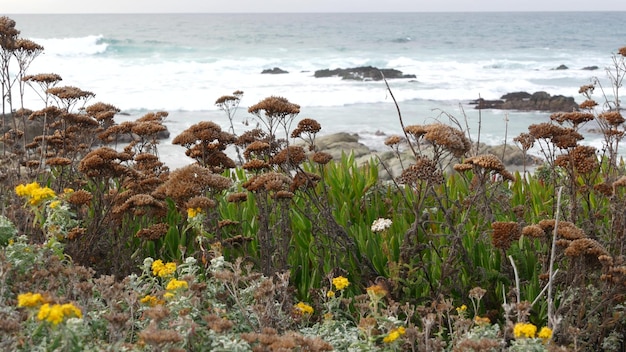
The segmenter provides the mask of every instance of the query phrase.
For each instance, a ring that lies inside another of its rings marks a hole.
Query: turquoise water
[[[12,15],[22,36],[43,45],[46,51],[32,63],[29,73],[55,72],[63,77],[62,84],[76,86],[96,93],[96,100],[117,106],[134,118],[148,111],[165,110],[170,112],[169,127],[174,136],[190,125],[204,119],[213,119],[225,125],[225,119],[213,104],[217,98],[238,89],[245,92],[237,118],[239,123],[250,119],[244,109],[271,95],[282,96],[302,106],[301,116],[319,119],[326,133],[346,130],[359,133],[370,145],[381,145],[375,132],[398,133],[397,111],[383,82],[344,81],[337,78],[313,78],[314,70],[372,65],[381,68],[393,68],[416,75],[415,79],[390,80],[390,85],[403,113],[406,124],[431,122],[443,112],[468,120],[472,130],[477,132],[478,114],[467,102],[477,98],[495,99],[510,91],[541,91],[575,97],[579,101],[578,88],[597,76],[606,83],[604,68],[611,64],[611,54],[626,43],[625,13],[556,13],[470,13],[290,14]],[[491,111],[485,111],[481,117],[483,122],[481,139],[495,144],[511,139],[533,123],[545,121],[549,114]],[[281,75],[262,75],[261,70],[278,67],[290,73]],[[26,98],[32,109],[42,102],[32,91]],[[589,66],[599,66],[598,71],[581,70]],[[566,65],[569,70],[553,70],[560,65]]]

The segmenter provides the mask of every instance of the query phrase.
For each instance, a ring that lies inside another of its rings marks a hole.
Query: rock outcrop
[[[525,92],[517,92],[505,94],[499,100],[486,100],[481,98],[470,102],[471,105],[475,105],[475,109],[495,109],[510,110],[533,111],[541,111],[556,112],[577,110],[578,106],[573,97],[567,97],[560,95],[552,96],[546,92],[540,91],[532,94]]]
[[[316,70],[313,77],[320,78],[333,77],[338,76],[346,80],[355,80],[366,81],[371,80],[375,81],[382,80],[384,74],[384,78],[388,79],[411,78],[416,78],[416,76],[412,74],[404,74],[400,71],[395,69],[381,69],[370,66],[363,67],[360,67],[341,69],[340,68],[331,70],[330,69]]]
[[[265,69],[260,73],[263,74],[285,74],[289,73],[289,72],[278,67],[275,67],[271,69]]]
[[[373,162],[378,163],[382,162],[385,166],[379,168],[379,178],[382,180],[388,180],[400,176],[404,168],[408,167],[411,163],[415,161],[415,158],[409,151],[401,152],[400,156],[402,162],[395,153],[390,150],[376,151],[359,142],[359,135],[343,132],[324,136],[318,136],[316,139],[316,145],[319,151],[323,151],[332,155],[335,161],[341,160],[342,153],[348,154],[353,153],[355,160],[358,165],[363,165]],[[524,155],[520,148],[514,145],[505,145],[495,146],[481,145],[479,154],[493,154],[503,159],[503,163],[510,172],[518,171],[522,172],[525,166],[528,172],[541,163],[541,159],[528,155]],[[430,148],[421,148],[426,155],[428,155]],[[449,172],[455,172],[450,169]]]

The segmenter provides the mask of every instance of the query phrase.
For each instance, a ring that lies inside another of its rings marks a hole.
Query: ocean
[[[238,134],[254,125],[253,117],[246,112],[248,107],[269,96],[281,96],[301,106],[300,118],[314,118],[322,124],[321,134],[340,132],[358,133],[364,143],[373,148],[383,150],[385,135],[401,133],[397,110],[383,81],[351,81],[338,78],[314,78],[315,70],[368,66],[397,69],[416,78],[387,80],[407,125],[430,123],[438,119],[446,123],[451,115],[468,126],[475,139],[480,126],[480,140],[490,144],[510,143],[531,124],[547,121],[550,113],[484,110],[480,114],[469,101],[479,98],[496,99],[507,93],[545,91],[553,95],[571,96],[582,102],[578,89],[596,77],[608,88],[610,84],[605,71],[612,63],[612,54],[626,44],[625,12],[493,13],[410,13],[194,14],[10,15],[22,36],[44,46],[45,50],[30,66],[28,74],[55,73],[64,78],[60,85],[74,86],[97,94],[88,104],[101,101],[118,107],[126,114],[116,117],[118,122],[137,118],[150,111],[168,111],[166,123],[173,137],[198,121],[211,120],[228,129],[227,116],[214,105],[217,98],[240,89],[244,94],[234,120]],[[184,155],[184,147],[171,145],[171,139],[162,142],[159,151],[163,160],[174,168],[190,162]],[[26,92],[26,108],[37,109],[43,104],[33,90]],[[600,137],[589,133],[586,143],[601,147]],[[276,75],[260,73],[275,66],[289,73]],[[568,66],[567,70],[554,70],[561,65]],[[597,65],[598,70],[582,70]]]

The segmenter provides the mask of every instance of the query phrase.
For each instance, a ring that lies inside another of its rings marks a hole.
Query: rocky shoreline
[[[342,153],[348,154],[353,153],[355,160],[358,165],[365,165],[369,163],[373,160],[377,160],[386,166],[379,168],[379,177],[383,180],[389,180],[398,176],[402,173],[402,165],[407,166],[415,159],[412,154],[408,151],[401,152],[402,164],[395,153],[391,149],[385,150],[375,150],[362,143],[358,134],[344,132],[341,132],[328,135],[316,137],[316,145],[319,150],[331,154],[335,161],[341,160]],[[481,144],[479,150],[479,154],[492,154],[498,156],[502,161],[508,171],[513,173],[517,171],[522,172],[526,171],[529,172],[533,170],[543,162],[539,157],[527,155],[526,159],[521,149],[515,145],[506,145],[492,146]],[[428,148],[424,151],[428,154]]]

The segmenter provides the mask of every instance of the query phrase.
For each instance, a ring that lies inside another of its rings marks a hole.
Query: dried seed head
[[[521,234],[520,225],[516,222],[495,222],[491,224],[493,230],[492,235],[492,243],[494,247],[506,250],[508,249],[513,241],[518,240]]]
[[[542,238],[546,236],[546,233],[542,227],[538,225],[531,225],[523,227],[522,231],[522,235],[528,237]]]
[[[136,237],[146,240],[157,240],[165,236],[165,235],[169,229],[169,225],[165,223],[158,223],[145,228],[140,230],[136,233]]]
[[[403,140],[403,137],[402,137],[398,135],[392,135],[385,140],[384,144],[388,146],[392,146],[400,144]]]
[[[324,165],[330,162],[333,158],[331,154],[324,152],[317,152],[313,154],[312,159],[315,163],[319,164]]]
[[[297,127],[293,130],[291,134],[291,138],[297,138],[302,136],[302,134],[314,134],[318,133],[321,129],[321,125],[315,119],[305,118],[298,123]]]

